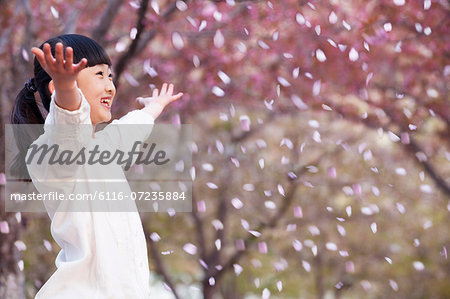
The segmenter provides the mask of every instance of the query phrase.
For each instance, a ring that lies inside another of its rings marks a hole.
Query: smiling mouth
[[[109,98],[102,98],[100,101],[103,106],[109,109],[111,109],[111,99]]]

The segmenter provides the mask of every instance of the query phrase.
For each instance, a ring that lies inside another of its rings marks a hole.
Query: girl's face
[[[116,90],[112,80],[112,76],[110,68],[107,64],[100,64],[94,66],[85,68],[79,72],[76,80],[78,86],[82,91],[90,105],[91,109],[90,117],[93,124],[96,124],[104,122],[108,122],[111,118],[111,107],[115,94]]]

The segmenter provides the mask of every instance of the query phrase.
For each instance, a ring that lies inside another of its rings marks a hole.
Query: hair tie
[[[30,78],[25,84],[26,89],[30,92],[35,93],[37,90],[35,83],[35,82],[34,78]]]

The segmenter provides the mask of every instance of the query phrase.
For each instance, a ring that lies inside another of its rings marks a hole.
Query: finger
[[[47,68],[47,65],[44,57],[44,53],[40,48],[34,47],[33,47],[31,51],[36,57],[36,58],[40,64],[43,69]]]
[[[58,70],[60,70],[64,69],[64,65],[63,50],[63,44],[58,42],[55,47],[55,52],[56,66]]]
[[[173,92],[174,86],[173,84],[170,84],[168,88],[167,94],[170,96],[172,96]]]
[[[154,89],[153,92],[153,93],[152,97],[155,98],[158,96],[158,89]]]
[[[67,47],[66,50],[66,63],[64,67],[67,71],[71,71],[73,67],[73,49],[71,47]]]
[[[78,64],[74,65],[73,69],[74,69],[75,72],[78,72],[82,70],[87,66],[88,62],[86,58],[82,58],[82,59]]]
[[[179,92],[181,93],[177,93],[179,94],[173,96],[170,98],[170,102],[176,101],[176,100],[180,99],[183,95],[183,93]]]
[[[145,103],[148,98],[138,97],[135,99],[137,100],[139,104],[145,105]]]
[[[161,95],[165,95],[167,90],[167,83],[163,83],[161,90]]]
[[[52,55],[50,46],[47,42],[43,47],[44,51],[44,56],[46,64],[50,69],[53,65],[55,60],[53,59],[53,55]]]

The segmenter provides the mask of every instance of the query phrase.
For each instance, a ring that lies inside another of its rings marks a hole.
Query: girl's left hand
[[[174,85],[172,84],[167,85],[167,83],[163,83],[160,94],[158,96],[158,89],[154,89],[152,97],[139,97],[135,100],[146,106],[142,110],[150,114],[155,120],[161,113],[166,106],[172,102],[180,99],[184,94],[181,92],[173,96],[173,91]]]

